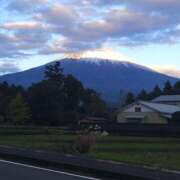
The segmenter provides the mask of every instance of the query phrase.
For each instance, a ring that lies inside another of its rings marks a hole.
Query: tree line
[[[39,125],[56,126],[60,126],[72,124],[76,124],[78,120],[86,116],[97,116],[106,117],[108,116],[108,112],[106,104],[101,98],[99,94],[93,90],[84,87],[81,82],[71,75],[65,75],[61,66],[60,62],[56,62],[45,67],[44,78],[41,82],[33,84],[28,88],[24,88],[21,86],[10,85],[6,82],[0,83],[0,124],[21,125]]]
[[[157,84],[151,92],[148,92],[144,89],[142,89],[140,93],[137,95],[133,94],[135,93],[129,92],[128,92],[126,97],[125,104],[127,105],[132,103],[138,100],[149,101],[161,95],[175,95],[180,94],[180,81],[177,81],[173,86],[170,81],[166,81],[164,85],[164,88],[161,89]]]

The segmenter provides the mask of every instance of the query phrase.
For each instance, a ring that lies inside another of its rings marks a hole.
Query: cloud
[[[17,72],[20,71],[19,66],[18,68],[17,64],[8,62],[2,62],[4,63],[0,63],[0,75],[4,74]]]
[[[74,8],[72,6],[60,4],[55,4],[49,7],[45,8],[37,13],[35,17],[39,20],[42,21],[46,21],[47,23],[54,24],[61,26],[64,26],[66,24],[70,24],[75,23],[78,18],[78,14]]]
[[[3,58],[1,57],[5,58],[5,57],[9,58],[16,57],[19,53],[20,55],[20,52],[16,52],[16,49],[14,45],[16,41],[16,37],[12,35],[8,35],[3,33],[0,33],[0,58]]]
[[[33,50],[37,50],[43,47],[51,38],[51,34],[48,29],[48,28],[42,25],[35,22],[31,22],[25,23],[27,22],[21,22],[15,23],[11,22],[13,23],[6,23],[2,25],[0,25],[0,29],[4,30],[0,33],[0,42],[1,40],[0,49],[0,58],[11,58],[27,56],[28,55],[36,53],[34,52],[32,53]]]
[[[180,39],[179,27],[180,21],[180,17],[179,13],[180,7],[180,0],[124,0],[82,0],[54,1],[44,0],[10,0],[5,11],[9,16],[11,20],[2,21],[0,25],[0,34],[5,38],[0,46],[1,57],[22,56],[30,53],[34,54],[37,53],[41,54],[66,53],[78,52],[100,48],[107,43],[118,46],[136,46],[159,43],[168,44],[172,44],[179,43]],[[15,11],[15,18],[11,19],[10,15],[13,16]]]
[[[165,30],[174,31],[180,23],[180,17],[179,13],[180,7],[180,0],[130,0],[132,1],[126,0],[115,0],[113,1],[109,0],[103,1],[105,0],[93,0],[95,1],[87,0],[81,1],[75,0],[81,4],[85,6],[93,5],[95,7],[101,7],[100,10],[103,9],[103,5],[106,6],[104,15],[102,19],[110,24],[104,28],[112,27],[112,35],[110,35],[110,39],[114,33],[118,36],[116,37],[131,40],[131,38],[134,39],[134,34],[136,38],[137,37],[141,36],[141,40],[144,35],[144,40],[143,44],[151,42],[151,39],[156,39],[155,43],[158,43],[158,36],[160,33],[164,33]],[[150,32],[154,35],[156,33],[156,38],[148,38],[146,37],[152,34],[146,34]],[[159,36],[160,42],[161,43],[162,36]],[[165,33],[169,36],[170,34]],[[167,39],[169,38],[167,35]],[[167,43],[170,41],[166,41]],[[130,43],[133,44],[135,43]]]
[[[170,65],[166,65],[162,66],[163,65],[159,66],[155,66],[154,69],[159,72],[169,75],[175,77],[179,77],[180,79],[180,69],[177,68],[177,67]]]
[[[86,52],[86,50],[79,53],[69,53],[67,57],[74,58],[98,58],[109,59],[113,59],[115,61],[127,61],[134,62],[133,60],[121,53],[117,50],[115,50],[109,47],[104,46],[104,47],[99,48],[91,50],[87,50]]]
[[[180,10],[180,1],[178,0],[133,0],[130,2],[127,1],[129,0],[125,0],[126,4],[131,8],[144,11],[148,11],[155,12],[176,14],[176,12]]]
[[[96,6],[94,7],[101,6],[106,6],[107,9],[107,6],[113,6],[117,5],[121,6],[125,6],[129,9],[135,9],[139,11],[146,11],[156,12],[173,13],[177,12],[180,8],[180,1],[178,0],[112,0],[114,1],[110,0],[74,0],[75,2],[85,6]]]
[[[25,30],[29,29],[27,30],[32,30],[36,29],[43,28],[43,25],[37,22],[33,21],[29,22],[31,21],[27,22],[25,21],[22,21],[18,22],[11,22],[5,23],[1,25],[0,24],[0,28],[8,30]]]
[[[10,2],[7,6],[7,9],[10,11],[21,12],[19,13],[26,12],[31,12],[37,10],[37,9],[42,7],[48,5],[49,1],[50,0],[10,0]]]
[[[70,45],[74,44],[79,45],[83,44],[85,45],[87,41],[90,47],[96,47],[108,41],[115,42],[119,42],[116,44],[127,46],[142,45],[152,43],[177,43],[179,40],[179,35],[176,31],[176,24],[170,21],[169,17],[164,16],[155,14],[148,14],[143,12],[139,12],[133,11],[126,9],[113,9],[104,14],[103,18],[86,22],[80,24],[76,24],[66,29],[59,29],[63,36],[67,37]]]

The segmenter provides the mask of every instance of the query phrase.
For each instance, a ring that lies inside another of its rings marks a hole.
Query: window
[[[135,107],[135,112],[141,112],[141,107]]]

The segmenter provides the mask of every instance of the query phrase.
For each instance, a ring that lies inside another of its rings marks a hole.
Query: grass
[[[144,137],[129,137],[111,136],[106,137],[98,137],[96,144],[92,151],[89,155],[101,159],[110,160],[120,162],[125,162],[130,164],[147,165],[152,166],[158,168],[166,168],[171,169],[180,170],[180,138],[166,138]],[[76,134],[65,134],[64,131],[58,129],[42,130],[31,130],[31,134],[24,131],[18,130],[18,134],[13,133],[3,134],[0,128],[0,145],[11,146],[15,147],[28,148],[36,150],[41,150],[54,151],[62,153],[76,153],[73,148],[73,143],[76,138]]]
[[[124,152],[120,153],[102,152],[97,152],[93,155],[97,158],[102,159],[115,161],[119,162],[123,162],[136,165],[146,165],[151,166],[157,168],[162,168],[171,169],[180,170],[180,153],[174,153],[156,152],[157,153],[151,152]]]
[[[24,148],[28,148],[36,150],[44,150],[62,152],[70,151],[70,147],[73,142],[74,137],[70,135],[63,135],[57,134],[53,135],[52,134],[48,135],[15,135],[5,136],[1,135],[0,138],[0,145],[10,146]]]

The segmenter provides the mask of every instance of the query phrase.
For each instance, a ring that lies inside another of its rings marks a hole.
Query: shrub
[[[90,151],[93,147],[95,145],[96,139],[95,141],[95,136],[93,134],[90,134],[86,135],[82,135],[78,136],[77,140],[75,142],[75,147],[76,151],[77,151],[82,154],[84,154],[90,152]]]

